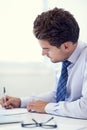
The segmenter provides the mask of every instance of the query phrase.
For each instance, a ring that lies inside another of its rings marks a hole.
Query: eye
[[[48,47],[47,49],[46,47],[45,51],[49,51]]]

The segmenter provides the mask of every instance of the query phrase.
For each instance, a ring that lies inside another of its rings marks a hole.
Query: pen
[[[6,89],[7,88],[3,87],[3,92],[4,100],[4,104],[6,101]]]

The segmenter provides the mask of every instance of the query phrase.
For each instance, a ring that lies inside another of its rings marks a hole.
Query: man
[[[59,79],[61,78],[57,78],[57,83],[54,90],[46,94],[38,96],[37,98],[32,101],[32,97],[20,98],[11,97],[7,96],[7,100],[5,104],[3,98],[0,100],[2,106],[8,108],[23,107],[27,107],[28,111],[32,111],[33,110],[37,112],[46,113],[57,115],[70,117],[77,118],[87,119],[87,45],[79,41],[79,30],[80,30],[77,22],[71,13],[63,9],[55,8],[54,9],[44,12],[37,16],[34,22],[33,31],[34,34],[36,38],[37,38],[42,49],[42,53],[43,57],[45,55],[50,58],[50,60],[54,63],[60,62],[64,63],[64,61],[66,61],[70,62],[70,64],[67,68],[68,73],[67,76],[68,76],[66,85],[66,91],[65,96],[63,100],[58,100],[58,97],[57,97],[60,80]],[[61,88],[62,90],[62,86],[61,84]]]

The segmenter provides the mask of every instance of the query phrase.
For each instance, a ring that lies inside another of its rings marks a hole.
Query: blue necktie
[[[63,61],[62,64],[62,68],[61,73],[58,84],[57,88],[56,99],[57,102],[62,101],[64,101],[66,96],[66,85],[68,77],[68,74],[67,67],[72,63],[70,62],[66,60],[67,61]]]

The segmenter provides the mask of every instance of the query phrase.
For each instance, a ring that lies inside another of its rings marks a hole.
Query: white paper
[[[5,116],[10,115],[14,115],[21,114],[28,113],[27,109],[25,108],[16,108],[10,109],[0,108],[0,115],[5,115],[3,116],[7,115]]]
[[[8,124],[17,123],[21,123],[23,121],[21,119],[16,117],[10,116],[1,116],[0,114],[0,125],[3,124]]]

